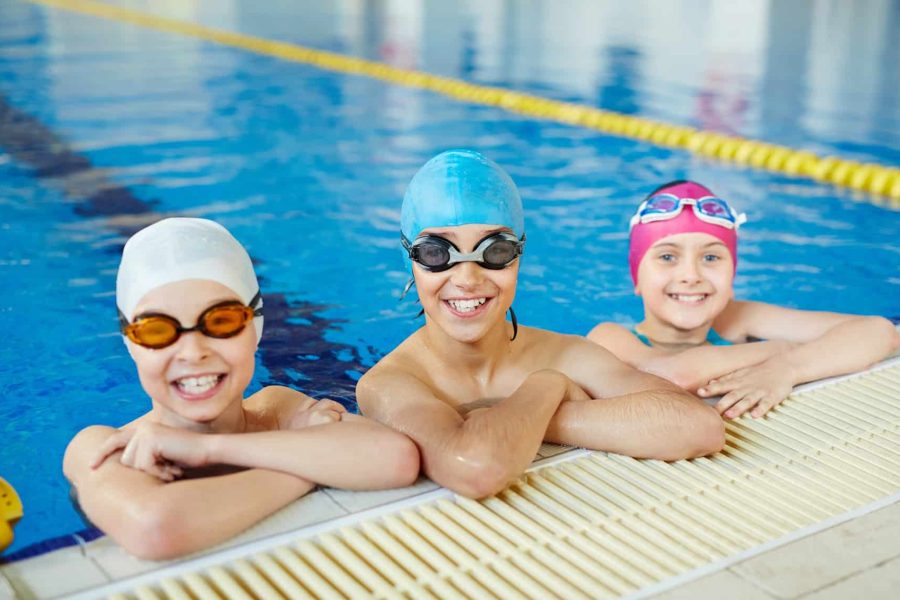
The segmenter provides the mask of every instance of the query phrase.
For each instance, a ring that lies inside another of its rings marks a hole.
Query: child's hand
[[[722,377],[712,380],[705,386],[697,390],[700,397],[724,396],[715,404],[718,412],[727,418],[737,418],[749,410],[754,418],[760,417],[786,398],[793,388],[793,379],[790,368],[776,359],[763,362],[757,365],[735,371]]]
[[[313,426],[337,422],[341,420],[344,413],[346,413],[346,408],[339,403],[329,399],[323,399],[314,402],[306,408],[297,411],[290,420],[288,428],[292,430],[300,429]]]
[[[197,467],[206,465],[208,460],[204,435],[197,433],[145,421],[133,427],[121,430],[111,435],[100,448],[92,464],[92,468],[97,468],[112,454],[124,448],[119,460],[121,464],[147,473],[164,481],[171,481],[182,474],[182,466]]]

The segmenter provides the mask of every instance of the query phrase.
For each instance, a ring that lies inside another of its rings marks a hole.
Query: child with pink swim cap
[[[631,220],[629,263],[636,294],[642,298],[645,318],[631,330],[614,323],[600,323],[587,336],[630,365],[666,378],[703,397],[722,396],[715,406],[725,418],[735,418],[747,412],[758,418],[779,403],[800,383],[861,370],[888,356],[900,346],[900,335],[887,318],[798,310],[757,302],[735,300],[733,282],[737,266],[737,233],[745,218],[704,186],[687,180],[666,183],[649,194]]]

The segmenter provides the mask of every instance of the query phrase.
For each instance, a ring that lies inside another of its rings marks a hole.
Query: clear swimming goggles
[[[520,239],[509,233],[502,232],[488,235],[478,243],[472,253],[461,253],[456,246],[449,241],[439,236],[427,235],[419,237],[411,244],[405,236],[401,235],[401,241],[410,258],[426,270],[432,272],[444,271],[461,262],[475,262],[480,266],[487,269],[500,270],[512,263],[524,251],[525,235]]]
[[[708,196],[697,199],[687,198],[680,198],[672,194],[662,193],[651,197],[641,203],[630,222],[630,230],[639,223],[648,223],[676,218],[682,211],[686,205],[691,205],[696,217],[705,222],[731,229],[736,229],[742,224],[746,222],[746,214],[735,212],[726,201],[716,197]]]

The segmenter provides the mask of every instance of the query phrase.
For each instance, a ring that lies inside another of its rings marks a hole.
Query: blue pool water
[[[0,371],[0,474],[18,489],[26,508],[12,552],[84,527],[70,506],[59,464],[68,439],[89,423],[123,424],[149,407],[115,327],[114,282],[119,251],[129,234],[164,215],[192,215],[218,219],[244,243],[257,264],[266,300],[266,328],[253,387],[278,382],[353,405],[357,377],[418,326],[416,303],[397,301],[406,278],[398,244],[399,206],[405,184],[427,157],[452,146],[480,149],[509,170],[525,197],[528,240],[515,307],[523,324],[582,334],[600,320],[634,323],[640,313],[625,263],[628,216],[639,198],[662,180],[687,177],[705,182],[750,215],[742,231],[737,296],[804,308],[900,316],[900,230],[897,209],[847,190],[707,161],[688,154],[359,77],[343,75],[193,39],[10,0],[0,0],[0,271],[2,275]],[[406,0],[356,3],[272,2],[166,3],[175,18],[569,101],[885,165],[900,164],[900,48],[889,35],[900,26],[900,2],[715,3],[695,0],[668,3],[552,2],[426,3]],[[118,3],[149,10],[143,1]]]

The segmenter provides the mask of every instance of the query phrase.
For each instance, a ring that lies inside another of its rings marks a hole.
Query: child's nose
[[[694,283],[701,280],[700,271],[697,261],[687,260],[681,263],[679,273],[680,280],[686,283]]]
[[[452,281],[458,287],[462,289],[470,289],[475,287],[481,283],[484,275],[483,270],[477,263],[468,261],[456,264],[453,268]]]
[[[197,331],[183,333],[178,341],[177,355],[178,359],[193,362],[198,362],[209,356],[211,352],[209,345],[209,337]]]

